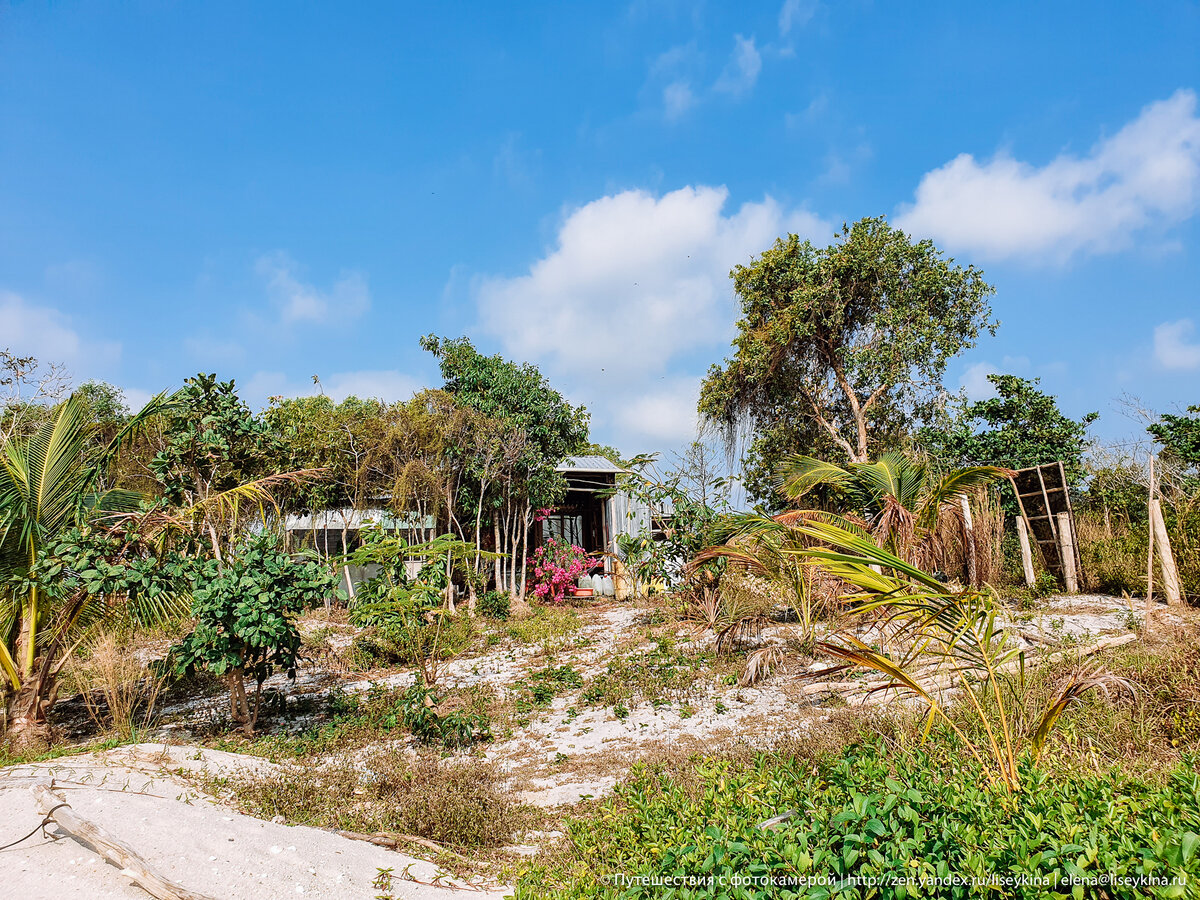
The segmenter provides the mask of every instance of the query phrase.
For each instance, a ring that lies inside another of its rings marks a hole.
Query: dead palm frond
[[[748,654],[745,666],[738,680],[739,685],[743,687],[750,687],[764,680],[775,671],[782,668],[787,658],[787,647],[779,644],[775,644],[760,648]]]

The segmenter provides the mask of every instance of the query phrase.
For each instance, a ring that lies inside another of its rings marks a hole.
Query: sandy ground
[[[198,793],[193,783],[176,773],[207,771],[213,774],[270,765],[254,758],[193,748],[141,744],[112,751],[8,769],[0,780],[0,844],[31,830],[41,819],[28,786],[37,778],[52,775],[60,792],[78,814],[92,820],[129,845],[164,876],[185,887],[219,900],[271,900],[288,897],[371,899],[382,893],[371,885],[381,867],[394,869],[393,896],[407,900],[447,900],[452,897],[501,898],[505,891],[454,890],[400,879],[405,870],[419,881],[430,882],[440,874],[434,864],[379,847],[303,826],[291,827],[246,817]],[[148,895],[96,853],[50,826],[50,840],[39,835],[0,853],[5,872],[3,896],[33,900],[144,900]]]
[[[167,709],[162,735],[176,746],[142,745],[6,770],[0,777],[0,844],[20,836],[40,822],[28,785],[37,777],[54,774],[71,806],[131,845],[168,878],[220,900],[293,897],[374,898],[381,892],[371,885],[381,867],[396,872],[393,893],[396,898],[502,897],[505,891],[455,890],[428,884],[441,874],[434,864],[316,829],[260,821],[233,811],[200,792],[194,773],[222,774],[273,765],[255,757],[179,745],[221,712],[223,696],[190,699]],[[563,807],[610,792],[635,760],[657,751],[718,749],[722,743],[742,741],[765,747],[796,731],[821,727],[838,704],[813,689],[808,673],[829,661],[795,660],[756,688],[737,687],[703,672],[687,695],[664,705],[634,704],[619,717],[613,708],[585,704],[578,689],[569,690],[535,713],[528,725],[481,748],[525,802],[547,808]],[[487,684],[504,693],[526,674],[550,665],[571,665],[586,679],[604,671],[611,660],[643,652],[653,647],[645,609],[619,605],[581,611],[587,624],[550,659],[534,647],[506,645],[451,663],[441,684],[447,688]],[[115,868],[70,838],[44,839],[39,835],[6,852],[5,895],[37,900],[56,898],[143,898],[147,896]],[[1007,623],[1019,645],[1035,652],[1078,646],[1140,626],[1143,601],[1085,595],[1042,600],[1034,612],[1011,611]],[[412,672],[395,672],[364,678],[309,667],[294,684],[275,678],[270,685],[289,695],[288,706],[319,710],[328,691],[363,692],[375,685],[402,687],[413,682]],[[267,729],[302,730],[320,719],[320,712],[264,723]],[[789,625],[768,628],[763,640],[783,643],[790,635]],[[514,852],[536,852],[537,836],[526,836]],[[1160,605],[1156,620],[1164,623],[1173,615]],[[419,882],[400,880],[406,870]]]

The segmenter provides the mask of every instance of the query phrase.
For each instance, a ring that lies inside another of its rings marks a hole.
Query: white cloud
[[[121,354],[121,343],[89,337],[85,339],[72,327],[70,318],[54,308],[34,305],[11,291],[0,291],[0,348],[10,349],[14,354],[36,356],[40,362],[64,364],[77,374],[89,378],[97,367],[104,367],[117,363]]]
[[[126,407],[132,412],[137,412],[143,409],[149,401],[153,398],[154,394],[143,389],[131,387],[123,387],[122,391],[124,395]]]
[[[896,221],[903,229],[946,245],[998,258],[1017,255],[1064,260],[1077,252],[1107,252],[1127,247],[1142,229],[1162,228],[1193,215],[1200,197],[1200,123],[1195,92],[1181,89],[1168,99],[1150,104],[1116,134],[1097,143],[1085,157],[1064,153],[1040,168],[1001,152],[983,164],[967,153],[924,175],[916,191],[915,203],[902,209]]]
[[[670,121],[676,121],[695,105],[696,99],[689,84],[686,80],[678,80],[667,85],[663,90],[663,105],[665,117]]]
[[[569,213],[559,231],[557,245],[519,277],[482,279],[475,290],[483,324],[515,356],[551,362],[558,371],[579,371],[594,366],[588,349],[600,348],[631,373],[661,370],[671,357],[696,347],[720,345],[728,340],[734,316],[729,269],[765,249],[785,231],[824,236],[833,232],[829,225],[806,211],[787,213],[770,197],[723,215],[729,191],[723,187],[685,187],[657,198],[641,189],[603,197]]]
[[[661,103],[662,114],[668,122],[675,122],[698,104],[699,99],[692,86],[695,79],[700,76],[703,68],[703,58],[695,42],[675,46],[660,54],[652,61],[643,90],[645,103],[656,105]]]
[[[1200,369],[1200,342],[1192,339],[1195,329],[1193,321],[1185,318],[1177,321],[1160,324],[1154,330],[1154,357],[1157,363],[1166,369],[1183,371]]]
[[[779,32],[783,36],[787,36],[794,27],[802,27],[810,21],[815,13],[818,5],[816,0],[785,0],[778,17]]]
[[[389,402],[407,400],[424,386],[418,379],[396,370],[364,370],[335,373],[320,379],[320,388],[311,378],[295,381],[282,372],[272,371],[257,372],[246,381],[240,392],[248,401],[264,405],[272,396],[290,398],[310,396],[323,392],[338,403],[352,395],[364,399],[378,399]]]
[[[271,300],[278,308],[284,325],[304,322],[318,324],[342,321],[360,316],[370,307],[370,294],[365,276],[358,272],[345,271],[327,292],[299,279],[297,263],[286,253],[279,251],[261,257],[256,261],[255,270],[264,281]]]
[[[499,339],[507,356],[537,363],[572,395],[585,401],[598,421],[637,432],[633,437],[657,437],[648,401],[640,402],[660,378],[682,378],[683,356],[704,348],[707,358],[726,347],[732,336],[736,310],[728,272],[734,265],[747,262],[789,231],[827,243],[833,226],[804,210],[787,211],[770,196],[725,213],[729,192],[723,187],[685,187],[658,197],[638,189],[600,198],[566,214],[554,245],[521,276],[480,278],[473,287],[483,329]],[[664,429],[678,434],[684,427],[676,420]],[[692,415],[695,397],[681,413]]]
[[[761,71],[762,65],[761,56],[755,45],[754,37],[746,38],[739,34],[735,38],[735,46],[726,68],[714,86],[716,90],[737,97],[743,96],[753,88]]]
[[[700,387],[700,378],[684,376],[668,379],[662,387],[641,391],[623,400],[614,412],[615,423],[625,432],[668,444],[680,444],[694,439],[698,430],[697,404]]]

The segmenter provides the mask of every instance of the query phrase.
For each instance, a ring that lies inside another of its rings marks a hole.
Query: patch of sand
[[[381,892],[371,885],[381,867],[394,870],[393,896],[406,900],[448,900],[453,897],[502,898],[506,890],[467,892],[400,879],[405,869],[419,881],[430,882],[441,873],[432,863],[313,828],[276,824],[242,815],[201,794],[179,771],[217,775],[271,767],[262,760],[217,751],[143,744],[111,751],[4,769],[0,779],[0,844],[16,838],[42,821],[29,788],[36,778],[54,775],[57,789],[80,816],[90,819],[133,848],[162,875],[190,889],[221,900],[261,900],[290,897],[372,900]],[[90,849],[50,826],[51,840],[39,835],[0,853],[5,868],[4,895],[31,900],[144,900],[148,895]]]

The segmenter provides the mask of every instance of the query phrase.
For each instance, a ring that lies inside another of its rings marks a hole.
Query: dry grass
[[[470,850],[503,846],[530,821],[530,812],[514,801],[498,772],[488,763],[473,759],[441,759],[434,755],[413,756],[397,750],[385,750],[364,757],[337,755],[317,765],[285,766],[268,775],[231,780],[217,786],[248,814],[263,818],[281,816],[290,823],[369,834],[394,833],[416,836],[447,847]]]
[[[88,715],[102,731],[111,731],[122,739],[130,739],[137,733],[153,724],[157,701],[165,683],[164,677],[144,666],[133,652],[133,648],[111,633],[103,633],[91,646],[85,658],[74,658],[70,665],[70,678],[79,688]]]

